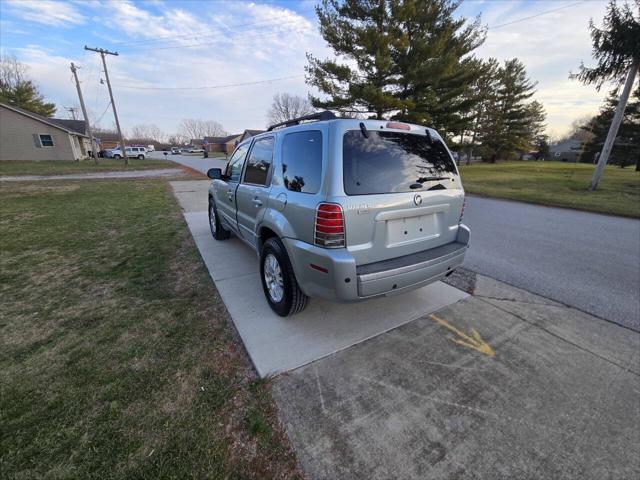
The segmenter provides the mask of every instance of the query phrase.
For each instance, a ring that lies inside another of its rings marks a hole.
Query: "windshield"
[[[368,131],[367,139],[359,129],[345,132],[343,140],[343,154],[344,186],[346,195],[359,195],[417,191],[447,188],[449,181],[457,177],[456,167],[443,143],[438,140],[431,140],[425,135],[385,131]]]

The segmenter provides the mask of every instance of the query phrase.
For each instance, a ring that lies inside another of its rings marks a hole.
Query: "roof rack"
[[[269,126],[267,131],[271,131],[277,128],[298,125],[303,122],[308,121],[317,121],[332,120],[337,118],[333,112],[329,111],[323,111],[289,120]]]

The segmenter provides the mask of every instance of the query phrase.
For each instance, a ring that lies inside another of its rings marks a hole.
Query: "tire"
[[[209,199],[209,220],[210,230],[212,235],[215,240],[221,241],[229,238],[230,232],[223,227],[220,220],[215,203],[210,197]]]
[[[119,160],[123,157],[120,156],[122,155],[116,154],[114,155],[114,159]]]
[[[144,158],[144,155],[141,154],[136,157],[140,160],[144,160],[145,156]]]
[[[260,258],[260,272],[263,289],[267,301],[274,312],[283,317],[293,315],[300,312],[306,308],[309,298],[300,289],[284,245],[277,237],[271,237],[262,246]],[[278,289],[274,282],[281,284]],[[274,270],[274,260],[278,268]]]

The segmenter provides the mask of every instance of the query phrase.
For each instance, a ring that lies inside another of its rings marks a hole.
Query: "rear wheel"
[[[210,197],[209,202],[209,223],[211,232],[213,237],[218,241],[223,240],[229,238],[230,232],[223,227],[214,202]]]
[[[302,311],[308,305],[308,297],[303,293],[298,284],[285,247],[279,239],[272,237],[264,243],[261,253],[261,278],[265,296],[270,306],[274,312],[283,317],[293,315]]]

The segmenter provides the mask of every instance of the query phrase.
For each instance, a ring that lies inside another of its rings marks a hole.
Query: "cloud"
[[[601,24],[606,8],[606,2],[586,2],[492,30],[490,25],[500,25],[561,6],[554,2],[542,3],[509,2],[508,6],[489,4],[482,20],[490,26],[485,44],[478,49],[478,54],[484,58],[493,57],[503,60],[518,57],[525,65],[529,76],[538,83],[538,91],[534,98],[542,102],[547,112],[547,122],[550,132],[560,134],[569,130],[573,119],[597,113],[607,92],[596,92],[595,88],[582,86],[579,82],[568,79],[570,71],[576,71],[582,60],[591,64],[591,41],[588,28],[589,19],[593,19],[596,25]]]
[[[9,0],[10,9],[24,20],[52,26],[67,27],[75,25],[84,24],[86,19],[72,4],[49,0]]]

